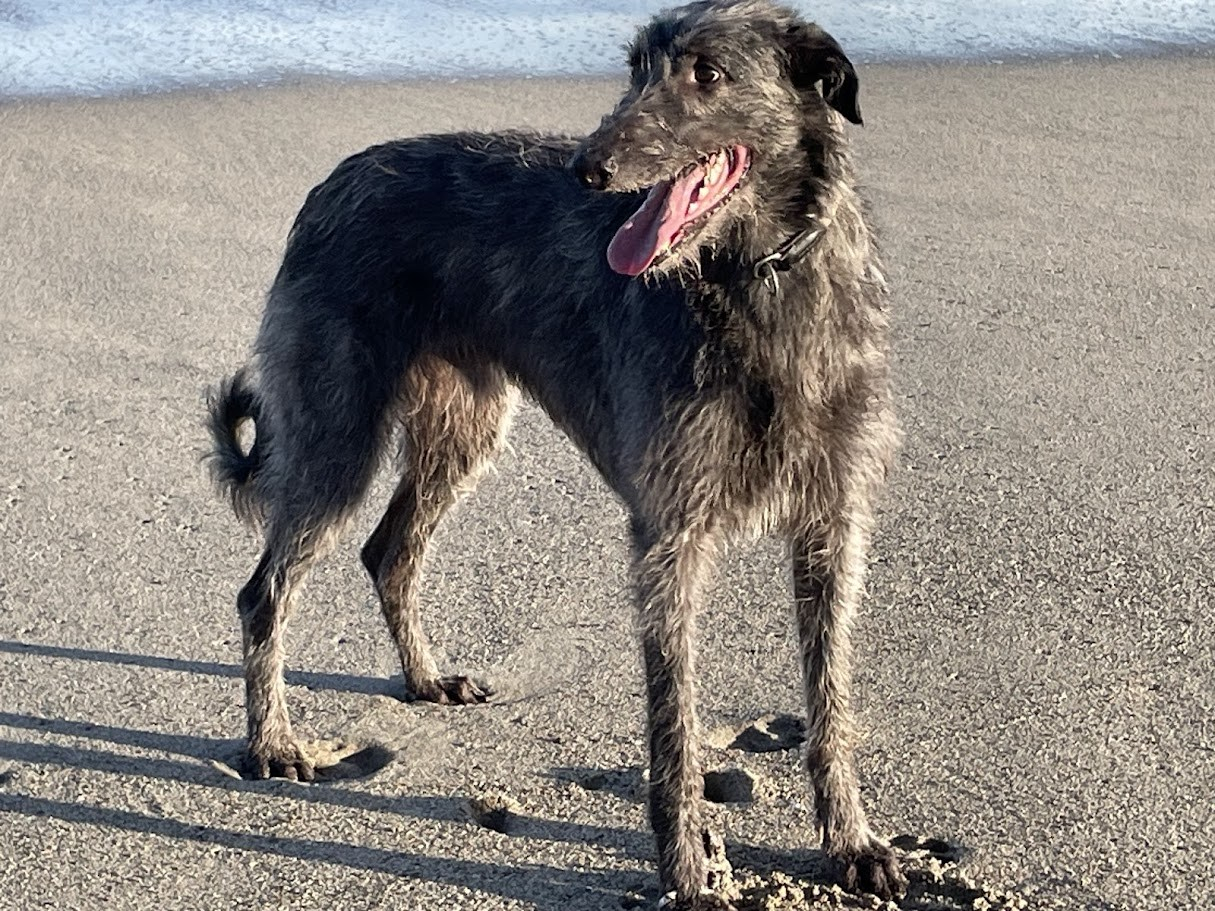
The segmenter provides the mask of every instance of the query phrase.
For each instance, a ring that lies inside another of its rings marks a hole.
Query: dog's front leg
[[[648,545],[640,539],[636,542],[636,573],[640,628],[646,677],[650,766],[649,813],[657,845],[664,908],[668,911],[726,911],[730,904],[707,891],[706,851],[702,819],[703,778],[698,750],[694,690],[694,626],[701,585],[712,564],[713,545],[707,534],[684,531]]]
[[[870,892],[888,899],[905,891],[906,881],[890,848],[872,833],[862,805],[853,755],[856,738],[850,706],[851,670],[850,627],[862,593],[867,537],[868,516],[853,511],[822,527],[793,535],[792,542],[793,585],[807,709],[805,765],[815,792],[817,812],[825,852],[839,865],[843,883],[849,890]]]

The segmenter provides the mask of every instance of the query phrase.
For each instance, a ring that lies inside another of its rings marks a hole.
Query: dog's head
[[[760,210],[772,185],[786,186],[813,165],[805,157],[823,154],[823,144],[838,141],[837,114],[859,125],[858,80],[852,65],[832,36],[787,9],[764,0],[705,0],[660,15],[640,31],[630,48],[631,85],[613,113],[582,143],[572,165],[578,179],[591,188],[609,191],[649,191],[643,203],[616,233],[607,251],[610,266],[621,274],[665,273],[698,259],[700,249],[718,244],[747,213]]]

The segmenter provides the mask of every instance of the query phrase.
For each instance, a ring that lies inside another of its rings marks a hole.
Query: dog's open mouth
[[[608,262],[613,271],[634,277],[646,270],[654,261],[674,247],[686,234],[689,226],[705,217],[724,202],[737,186],[749,167],[751,154],[745,146],[736,146],[717,152],[687,168],[675,177],[654,186],[641,206],[617,231],[607,249]]]

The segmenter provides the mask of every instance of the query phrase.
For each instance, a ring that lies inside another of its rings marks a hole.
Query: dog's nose
[[[579,181],[587,187],[597,190],[603,190],[608,187],[617,169],[616,163],[612,157],[602,157],[579,153],[572,163],[573,170]]]

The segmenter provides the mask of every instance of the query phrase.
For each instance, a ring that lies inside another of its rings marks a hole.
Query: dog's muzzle
[[[612,155],[585,148],[577,153],[571,163],[571,168],[580,183],[592,189],[602,191],[608,188],[617,170],[617,163]]]

